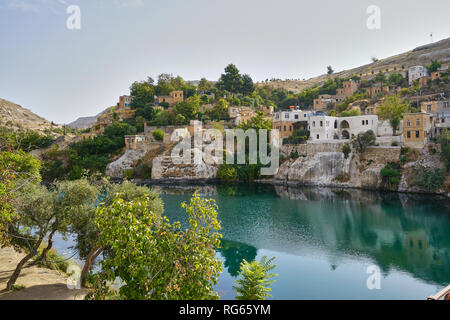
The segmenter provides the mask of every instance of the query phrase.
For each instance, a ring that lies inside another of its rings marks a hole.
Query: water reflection
[[[219,217],[222,221],[223,247],[220,251],[229,274],[236,277],[242,259],[253,260],[260,249],[297,256],[325,256],[329,264],[328,270],[335,270],[343,257],[355,260],[371,260],[379,266],[386,276],[394,269],[409,273],[414,278],[423,280],[430,284],[442,286],[450,284],[450,213],[448,201],[444,198],[416,195],[370,192],[350,189],[342,190],[323,188],[298,188],[282,186],[254,185],[220,185],[218,186],[198,186],[180,190],[161,188],[166,207],[166,213],[169,218],[186,222],[186,216],[179,207],[180,201],[186,201],[195,190],[217,200],[220,210]]]
[[[254,261],[257,255],[257,250],[255,247],[247,245],[243,243],[222,239],[221,247],[218,251],[221,253],[224,260],[224,266],[228,271],[229,274],[235,277],[238,276],[239,271],[241,262],[245,259],[247,261]]]

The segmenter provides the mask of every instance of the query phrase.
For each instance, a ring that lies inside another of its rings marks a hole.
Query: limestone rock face
[[[205,163],[203,160],[198,164],[193,163],[189,164],[174,164],[172,160],[171,156],[162,156],[154,158],[152,166],[152,179],[192,180],[207,179],[211,179],[216,178],[217,170],[218,170],[217,166]],[[194,149],[191,151],[194,153]]]
[[[146,154],[146,150],[126,150],[124,154],[120,158],[115,161],[108,164],[106,170],[106,174],[111,177],[116,178],[123,178],[124,171],[131,168],[135,162],[141,158]]]
[[[361,155],[354,152],[350,153],[346,159],[342,152],[335,151],[329,146],[321,146],[321,149],[315,148],[307,152],[307,155],[298,152],[301,156],[295,160],[289,159],[282,164],[279,169],[273,180],[279,183],[311,185],[320,186],[343,187],[348,187],[370,189],[379,189],[382,185],[382,178],[380,172],[385,165],[390,162],[397,162],[400,156],[400,148],[386,147],[369,147],[364,154]],[[400,184],[401,191],[404,182],[403,181]],[[340,145],[333,149],[339,150]],[[407,185],[404,189],[410,189]],[[325,149],[329,151],[321,151]]]

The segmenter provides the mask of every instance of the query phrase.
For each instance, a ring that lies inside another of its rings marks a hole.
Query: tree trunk
[[[39,247],[43,239],[43,236],[41,236],[29,254],[28,254],[19,262],[9,280],[7,284],[7,290],[13,290],[14,288],[15,283],[17,280],[23,267],[30,259],[36,255],[37,250]]]
[[[41,257],[42,259],[46,259],[48,253],[52,247],[53,243],[52,239],[55,233],[56,233],[56,229],[50,233],[50,234],[48,238],[48,242],[47,246],[42,252]]]
[[[87,257],[81,273],[80,280],[81,285],[84,289],[86,286],[87,277],[92,265],[95,261],[98,256],[104,251],[106,247],[103,247],[99,248],[95,247],[90,250],[90,251]]]

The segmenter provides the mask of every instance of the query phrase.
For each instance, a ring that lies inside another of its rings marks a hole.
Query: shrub
[[[292,151],[290,154],[290,158],[295,159],[299,158],[299,155],[297,150],[294,151],[296,152]]]
[[[344,182],[348,182],[350,179],[350,177],[348,173],[343,173],[341,174],[337,176],[336,176],[334,180],[335,180],[342,183]]]
[[[291,136],[283,140],[283,144],[301,144],[305,143],[308,139],[310,135],[310,133],[309,131],[301,130],[295,130]]]
[[[397,141],[393,141],[391,144],[391,146],[398,146],[399,145]]]
[[[401,172],[401,168],[399,164],[397,163],[388,163],[381,171],[380,173],[384,183],[389,187],[394,187],[398,185],[400,181]]]
[[[228,181],[233,180],[237,180],[238,178],[237,170],[231,165],[229,164],[222,164],[219,168],[217,173],[217,177],[218,179]]]
[[[415,183],[416,185],[424,188],[429,191],[434,191],[444,186],[444,174],[440,168],[433,168],[424,166],[422,162],[418,162],[420,163],[415,167],[415,172],[416,176]]]
[[[350,154],[351,150],[351,146],[347,143],[342,147],[342,151],[344,154],[344,158],[347,159],[349,154]]]
[[[164,132],[162,130],[158,129],[157,129],[152,132],[152,136],[153,136],[155,140],[159,141],[163,141],[164,136]]]

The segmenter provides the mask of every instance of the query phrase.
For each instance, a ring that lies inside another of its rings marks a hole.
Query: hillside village
[[[419,163],[425,159],[434,167],[445,168],[440,158],[430,155],[427,150],[438,150],[440,146],[437,141],[441,135],[446,133],[450,119],[450,108],[448,96],[448,64],[440,62],[430,62],[429,70],[424,66],[412,66],[404,71],[379,73],[368,79],[362,80],[357,75],[341,81],[330,75],[328,83],[337,84],[334,94],[318,94],[308,106],[291,106],[279,111],[275,105],[236,105],[234,94],[218,100],[213,92],[201,91],[203,103],[199,104],[198,112],[188,123],[160,125],[144,122],[142,132],[125,136],[125,153],[107,166],[106,173],[114,178],[130,178],[141,179],[139,171],[146,170],[150,172],[143,179],[165,180],[182,179],[192,180],[205,179],[241,179],[237,173],[224,177],[219,168],[204,163],[200,166],[175,166],[168,155],[175,143],[171,139],[173,134],[188,132],[193,138],[195,125],[201,123],[204,134],[211,128],[230,129],[247,126],[253,119],[260,118],[271,124],[271,129],[279,129],[283,163],[277,175],[271,181],[286,183],[299,183],[370,188],[385,188],[403,191],[418,191],[424,189],[413,185],[411,168],[408,175],[401,175],[399,165],[397,169],[390,168],[402,158],[410,157],[409,153],[420,151],[415,160]],[[89,139],[101,133],[116,120],[125,121],[135,115],[132,105],[134,96],[121,96],[117,105],[111,109],[113,116],[100,118],[90,132],[84,133],[81,139]],[[371,131],[374,135],[374,141],[364,155],[354,155],[350,158],[363,163],[370,153],[373,159],[368,159],[369,165],[357,174],[350,168],[356,166],[342,151],[352,145],[352,140]],[[182,90],[174,90],[165,96],[154,96],[154,108],[160,112],[176,113],[177,108],[187,100]],[[214,120],[208,118],[219,105],[227,106],[219,118]],[[403,111],[394,119],[389,117],[389,111],[397,109],[397,104],[404,105]],[[391,172],[392,176],[382,177],[381,170]],[[204,135],[205,142],[215,138]],[[326,172],[332,162],[331,172]],[[336,159],[336,154],[344,155]]]
[[[91,127],[79,131],[75,125],[72,130],[79,133],[74,137],[67,136],[51,146],[33,153],[44,161],[43,176],[48,181],[62,178],[77,179],[86,171],[105,173],[114,178],[142,181],[157,180],[202,180],[206,179],[271,181],[277,183],[323,185],[404,191],[445,193],[446,151],[441,149],[450,121],[448,55],[443,54],[440,48],[439,55],[443,60],[427,59],[420,65],[407,65],[404,60],[397,60],[401,65],[390,65],[386,68],[352,74],[342,78],[329,67],[326,79],[297,93],[274,85],[269,81],[255,84],[249,75],[240,73],[236,66],[229,64],[218,80],[214,82],[203,79],[191,82],[168,74],[161,74],[156,82],[152,78],[131,84],[129,95],[120,96],[117,103],[97,116]],[[216,139],[209,133],[209,129],[225,130],[238,128],[275,129],[280,132],[281,160],[279,173],[272,177],[261,177],[251,165],[213,165],[209,164],[176,166],[171,162],[170,153],[176,143],[171,136],[186,133],[193,135],[195,126],[201,124],[205,142]],[[426,171],[423,181],[439,175],[443,177],[437,184],[415,183],[414,170],[419,166]],[[431,57],[429,45],[421,49]],[[430,172],[425,168],[435,168],[442,171]],[[367,144],[358,149],[359,142]],[[374,159],[368,159],[369,153]]]

